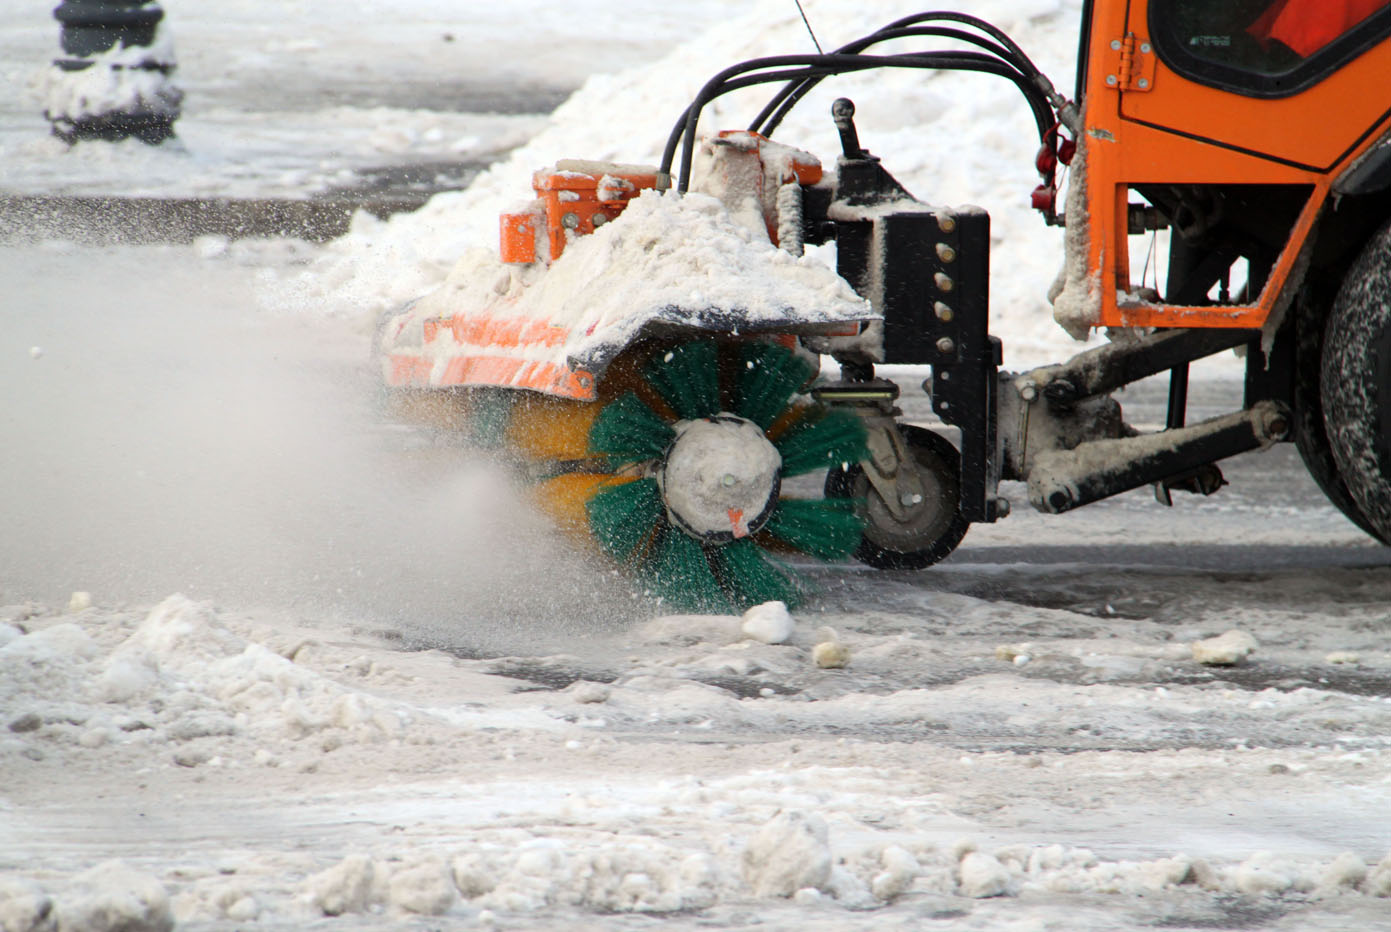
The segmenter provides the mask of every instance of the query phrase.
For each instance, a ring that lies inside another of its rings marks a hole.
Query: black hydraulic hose
[[[993,58],[971,52],[937,53],[875,57],[859,55],[781,56],[747,61],[727,69],[708,82],[674,127],[666,145],[660,170],[669,177],[677,143],[683,142],[679,190],[687,191],[695,139],[694,129],[702,107],[713,99],[736,90],[754,85],[829,74],[868,70],[884,67],[902,67],[950,70],[975,70],[1023,81],[1022,76]],[[773,71],[733,80],[738,73],[780,65],[801,66],[794,70]]]
[[[1028,78],[1012,67],[991,56],[967,51],[886,56],[838,55],[777,56],[747,61],[726,69],[708,81],[673,129],[664,151],[661,171],[669,177],[677,143],[682,143],[682,154],[679,190],[687,191],[695,141],[695,128],[700,112],[709,101],[737,89],[757,84],[791,80],[886,67],[899,67],[942,70],[970,70],[1007,77],[1023,90],[1027,86]],[[773,67],[790,69],[764,73],[734,80],[738,74]],[[1050,121],[1040,124],[1040,135],[1045,134],[1052,127]]]
[[[926,21],[949,21],[971,26],[995,38],[1011,52],[1014,61],[1031,80],[1055,112],[1060,123],[1077,135],[1081,132],[1082,125],[1081,114],[1075,103],[1058,92],[1046,75],[1042,73],[1022,49],[1002,30],[990,23],[977,17],[953,11],[937,11],[905,17],[890,24],[885,29],[901,28]]]
[[[904,29],[884,30],[862,37],[835,50],[836,54],[856,54],[877,43],[900,38],[945,38],[966,42],[977,46],[1008,62],[1007,50],[982,37],[959,30],[943,27],[914,27]],[[799,82],[790,82],[777,93],[750,124],[748,129],[769,137],[792,108],[819,83],[820,79],[809,78]]]
[[[971,43],[996,56],[1004,62],[1018,69],[1025,78],[1029,77],[1009,56],[1006,49],[978,36],[958,30],[942,27],[911,27],[900,29],[886,29],[843,46],[837,53],[854,54],[869,46],[898,38],[925,37],[947,38]],[[816,77],[789,83],[777,93],[750,125],[749,129],[770,137],[786,116],[802,98],[819,84],[822,78]],[[1015,81],[1025,98],[1040,129],[1040,141],[1052,126],[1055,118],[1053,109],[1045,94],[1031,81]]]
[[[883,57],[849,56],[851,62],[839,62],[833,67],[764,73],[730,81],[710,82],[687,111],[669,139],[661,170],[669,174],[675,141],[683,139],[679,189],[682,193],[688,189],[695,142],[694,126],[704,105],[715,98],[745,87],[797,78],[812,77],[889,67],[899,67],[929,70],[969,70],[1006,77],[1023,88],[1027,79],[1005,64],[988,56],[967,52],[932,52],[919,54]],[[1051,111],[1048,119],[1039,120],[1040,138],[1051,128]]]
[[[971,15],[953,11],[933,11],[911,15],[892,22],[879,31],[884,31],[917,25],[924,22],[937,21],[957,22],[980,30],[995,39],[1009,51],[1025,74],[1033,79],[1046,78],[1019,46],[1002,30],[987,21]]]
[[[1048,79],[1018,45],[1002,30],[990,23],[977,17],[953,11],[936,11],[908,16],[889,24],[885,29],[901,28],[928,21],[944,21],[961,23],[977,29],[996,39],[1010,51],[1013,62],[1028,76],[1056,113],[1059,122],[1075,134],[1081,133],[1081,115],[1077,105],[1060,94]]]

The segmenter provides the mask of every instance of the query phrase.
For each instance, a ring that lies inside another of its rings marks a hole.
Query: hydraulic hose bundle
[[[752,59],[723,70],[708,81],[675,123],[664,149],[659,176],[669,185],[678,147],[681,155],[676,188],[683,193],[689,188],[698,119],[706,103],[731,92],[760,84],[784,82],[783,86],[749,125],[750,130],[770,137],[791,109],[826,77],[881,68],[973,71],[1007,78],[1020,89],[1033,115],[1042,148],[1037,163],[1044,180],[1043,188],[1052,191],[1057,160],[1069,161],[1071,142],[1059,138],[1059,127],[1076,134],[1081,118],[1075,104],[1063,97],[1013,40],[998,27],[968,14],[939,10],[901,18],[828,54],[775,56]],[[978,50],[928,51],[887,55],[866,55],[863,51],[886,41],[920,37],[943,38],[975,46]],[[922,24],[938,22],[955,23],[977,31],[971,32],[957,28]],[[1052,202],[1041,206],[1051,223],[1054,219]]]

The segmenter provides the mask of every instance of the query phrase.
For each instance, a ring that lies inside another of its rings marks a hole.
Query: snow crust
[[[1071,165],[1064,212],[1067,223],[1065,231],[1063,264],[1047,295],[1053,306],[1054,318],[1065,331],[1078,340],[1085,340],[1093,327],[1099,323],[1101,306],[1100,273],[1089,273],[1090,241],[1087,230],[1090,217],[1087,199],[1087,157],[1090,142],[1083,136],[1079,141]]]

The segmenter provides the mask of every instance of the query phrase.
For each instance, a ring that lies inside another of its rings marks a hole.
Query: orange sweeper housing
[[[407,399],[446,399],[477,436],[520,455],[544,505],[664,598],[693,606],[727,608],[804,594],[788,556],[855,557],[875,567],[922,568],[952,552],[971,525],[1007,516],[1001,480],[1024,480],[1032,506],[1054,514],[1148,484],[1165,505],[1176,491],[1211,494],[1225,484],[1217,462],[1242,452],[1292,440],[1327,497],[1369,534],[1391,543],[1391,0],[1091,0],[1083,5],[1076,90],[1066,98],[997,27],[965,13],[909,15],[827,54],[777,56],[736,64],[713,77],[677,121],[658,167],[565,161],[535,175],[536,202],[502,218],[500,255],[463,264],[448,284],[388,319],[382,332],[383,375]],[[1060,233],[1062,271],[1050,297],[1057,322],[1077,337],[1107,327],[1113,341],[1061,363],[1022,373],[1000,372],[1002,340],[989,329],[989,216],[981,209],[934,206],[914,198],[860,142],[850,100],[837,99],[831,113],[842,144],[834,168],[772,139],[785,114],[820,82],[839,73],[881,68],[969,70],[1013,81],[1040,137],[1032,204]],[[1246,351],[1245,400],[1230,414],[1187,424],[1188,364],[1234,347]],[[776,89],[746,129],[698,141],[694,129],[704,106],[724,93],[762,83]],[[1166,429],[1142,434],[1125,424],[1110,393],[1134,381],[1167,372],[1170,392]],[[941,431],[899,423],[898,386],[875,375],[877,363],[921,364]],[[1168,238],[1168,267],[1132,280],[1131,240]],[[799,259],[805,244],[835,243],[835,273]],[[790,495],[788,478],[824,474],[820,495]],[[842,377],[813,383],[821,354],[836,358]],[[1056,175],[1071,166],[1062,196]]]

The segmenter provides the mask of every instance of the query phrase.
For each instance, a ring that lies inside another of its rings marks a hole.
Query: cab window
[[[1154,45],[1164,63],[1178,73],[1193,80],[1256,97],[1285,97],[1307,88],[1391,34],[1391,0],[1152,0],[1149,9],[1149,26]]]

